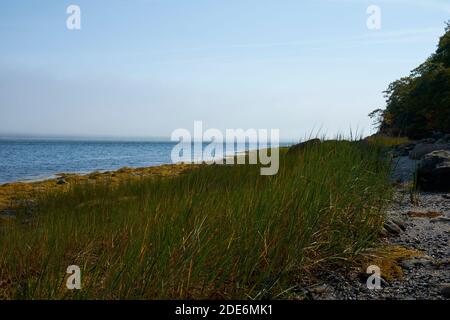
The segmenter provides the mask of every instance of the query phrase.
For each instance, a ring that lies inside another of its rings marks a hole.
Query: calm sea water
[[[16,181],[38,180],[52,177],[58,173],[87,173],[95,171],[107,171],[114,170],[124,167],[145,167],[171,163],[171,152],[176,143],[172,142],[113,141],[86,141],[27,139],[0,139],[0,184]],[[250,149],[256,149],[255,145],[236,145],[236,151],[240,152]],[[199,155],[194,155],[192,161],[198,159]],[[186,157],[185,161],[190,161]]]

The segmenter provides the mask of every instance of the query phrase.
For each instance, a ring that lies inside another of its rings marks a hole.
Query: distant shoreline
[[[40,194],[50,192],[63,192],[69,190],[71,186],[78,184],[87,183],[110,182],[108,183],[117,184],[123,181],[151,177],[173,177],[178,175],[187,170],[194,169],[202,165],[191,163],[181,163],[179,164],[165,164],[157,166],[136,168],[132,168],[124,167],[117,170],[100,172],[96,171],[84,174],[72,173],[56,173],[53,178],[30,181],[17,181],[0,184],[0,212],[7,210],[13,210],[17,207],[24,201],[34,201],[35,197]]]
[[[113,170],[100,170],[72,172],[59,172],[47,175],[41,177],[29,178],[17,180],[6,182],[0,182],[0,187],[11,184],[20,184],[18,183],[29,184],[43,182],[51,180],[57,180],[62,177],[69,176],[77,176],[81,177],[88,176],[92,174],[105,174],[119,172],[125,169],[139,172],[139,171],[165,166],[171,166],[188,165],[192,166],[204,164],[212,164],[216,161],[207,161],[172,163],[162,164],[149,166],[139,167],[124,167]],[[256,152],[260,149],[252,149],[250,150],[237,152],[233,155],[226,155],[223,159],[225,164],[226,159],[234,157],[241,157],[249,154],[249,152]]]
[[[132,142],[145,143],[167,143],[178,144],[180,141],[173,141],[168,137],[119,137],[97,136],[99,137],[91,136],[80,136],[44,135],[15,135],[1,134],[0,132],[0,141],[27,141],[25,140],[33,141],[78,142],[118,142],[122,143],[127,142],[134,143]],[[281,139],[279,144],[287,145],[299,143],[299,139]],[[211,141],[205,140],[204,143],[207,144],[213,142]]]
[[[68,173],[82,175],[87,175],[93,172],[104,172],[118,170],[123,167],[135,168],[152,167],[174,163],[171,157],[171,152],[178,142],[150,141],[113,141],[79,140],[5,139],[0,138],[0,184],[20,182],[29,183],[58,178],[59,175]],[[225,153],[219,157],[236,156],[248,150],[255,150],[259,148],[255,143],[247,144],[240,143],[236,145],[232,153]],[[176,162],[194,163],[203,161],[202,157],[192,148],[195,154],[189,155]],[[288,143],[280,143],[280,146],[288,146]],[[214,158],[203,159],[208,162]],[[204,149],[209,142],[202,145]]]

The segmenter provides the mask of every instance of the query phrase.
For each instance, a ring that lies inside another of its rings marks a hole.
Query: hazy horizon
[[[192,129],[195,120],[203,121],[205,128],[280,129],[282,141],[294,141],[308,136],[345,134],[355,130],[367,135],[372,132],[371,120],[367,116],[370,111],[385,106],[383,92],[392,81],[407,75],[434,51],[450,14],[450,3],[438,0],[393,1],[337,0],[296,1],[290,0],[261,2],[254,0],[207,1],[143,0],[133,2],[121,1],[38,1],[31,0],[18,2],[1,2],[0,7],[0,37],[2,41],[0,52],[0,135],[124,138],[168,138],[174,130],[180,128]],[[76,3],[81,9],[81,30],[68,30],[66,7]],[[373,3],[381,8],[381,30],[367,29],[367,7]]]
[[[72,141],[83,141],[90,142],[88,141],[109,142],[140,142],[159,143],[157,142],[166,143],[171,143],[176,144],[181,141],[173,141],[170,136],[125,136],[103,135],[92,136],[86,135],[68,135],[58,134],[54,135],[44,134],[4,134],[0,133],[0,140],[39,140]],[[279,142],[283,144],[299,142],[309,138],[311,136],[304,136],[306,137],[292,138],[294,139],[282,138]],[[207,144],[214,141],[210,140],[204,140],[203,143]],[[246,141],[247,144],[255,143]]]

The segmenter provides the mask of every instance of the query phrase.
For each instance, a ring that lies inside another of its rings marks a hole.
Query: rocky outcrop
[[[419,165],[417,172],[417,186],[420,190],[427,191],[433,191],[450,192],[450,151],[441,150],[432,152],[424,156]]]
[[[446,134],[440,134],[438,136],[417,141],[412,141],[395,147],[391,152],[391,157],[399,159],[395,162],[401,168],[408,164],[414,165],[417,169],[416,173],[417,181],[417,186],[420,190],[436,192],[446,192],[450,191],[450,135]]]
[[[415,142],[411,142],[409,143],[403,144],[394,149],[394,153],[395,157],[405,156],[409,156],[411,151],[416,147],[417,143]]]
[[[406,143],[397,146],[391,151],[391,155],[395,158],[407,156],[413,160],[418,160],[422,159],[425,155],[434,151],[445,150],[450,151],[450,134],[436,134],[434,137],[428,138],[416,141],[410,141]]]
[[[410,158],[414,160],[419,160],[423,158],[426,155],[432,152],[436,151],[445,150],[450,151],[450,144],[448,143],[419,143],[414,146],[414,147],[409,154]]]

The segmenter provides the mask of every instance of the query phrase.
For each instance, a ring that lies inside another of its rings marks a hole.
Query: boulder
[[[394,235],[399,235],[402,231],[402,230],[394,221],[390,220],[386,220],[383,225],[384,229],[389,233],[387,234]]]
[[[409,156],[410,152],[414,149],[417,143],[418,142],[412,141],[406,143],[395,146],[392,147],[390,152],[388,153],[390,154],[392,158],[396,158],[405,156]]]
[[[441,150],[432,152],[424,156],[422,160],[419,164],[417,171],[417,187],[421,190],[425,191],[450,192],[450,151]]]
[[[321,143],[321,140],[319,139],[313,139],[294,145],[290,147],[287,153],[289,154],[293,154],[298,153],[312,146],[317,145]]]
[[[411,159],[415,160],[419,160],[423,158],[426,155],[434,151],[445,150],[446,150],[450,151],[450,143],[419,143],[412,149],[409,155]]]

